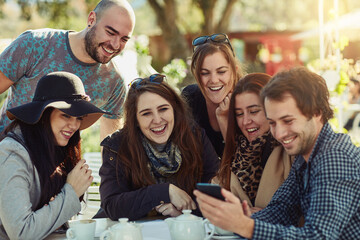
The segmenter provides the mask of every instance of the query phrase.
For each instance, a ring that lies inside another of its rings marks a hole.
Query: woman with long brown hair
[[[191,69],[192,73],[196,80],[197,84],[193,84],[188,86],[183,89],[182,94],[188,102],[195,120],[205,131],[214,147],[219,158],[222,156],[223,152],[227,126],[229,102],[231,95],[236,83],[243,75],[242,69],[229,40],[226,34],[220,33],[209,36],[201,36],[194,39],[193,43],[194,52],[192,58]]]
[[[32,102],[7,110],[8,118],[14,121],[6,128],[1,137],[0,148],[0,239],[43,239],[81,210],[80,200],[92,181],[91,171],[81,158],[80,137],[79,131],[90,126],[105,113],[89,102],[89,98],[85,93],[84,87],[80,78],[73,74],[65,72],[55,72],[46,75],[39,80]]]
[[[286,178],[290,170],[292,160],[282,147],[271,134],[269,124],[265,114],[265,110],[260,98],[260,93],[262,89],[272,77],[264,73],[252,73],[241,78],[235,87],[230,100],[228,124],[228,128],[224,153],[218,175],[218,179],[221,185],[228,190],[230,190],[242,200],[246,200],[251,207],[262,208],[266,207],[275,192]]]
[[[208,182],[215,174],[218,168],[218,161],[214,150],[205,133],[195,126],[190,117],[185,103],[165,81],[165,75],[155,74],[147,78],[139,78],[132,81],[125,103],[125,120],[124,127],[106,138],[101,144],[103,148],[103,163],[100,169],[101,183],[100,187],[101,205],[107,216],[114,220],[124,217],[134,220],[144,217],[154,211],[163,215],[170,216],[180,215],[182,209],[196,209],[196,205],[192,198],[192,192],[197,182]]]

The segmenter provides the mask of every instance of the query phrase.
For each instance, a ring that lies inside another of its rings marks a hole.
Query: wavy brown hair
[[[284,94],[288,93],[295,99],[297,106],[304,116],[310,119],[314,116],[321,115],[321,120],[323,124],[327,123],[329,119],[333,117],[333,111],[331,108],[329,101],[329,92],[324,78],[317,74],[309,70],[305,67],[297,67],[289,70],[283,71],[276,74],[262,91],[261,94],[262,102],[266,98],[277,101],[282,101],[284,97]]]
[[[150,92],[158,95],[167,100],[173,108],[174,112],[174,126],[173,131],[170,137],[170,141],[177,145],[181,151],[182,161],[181,166],[175,177],[177,185],[191,195],[196,183],[201,180],[202,172],[202,153],[201,132],[194,124],[187,106],[182,98],[166,83],[162,82],[161,84],[155,83],[148,83],[135,88],[130,87],[124,106],[125,120],[123,130],[123,137],[119,147],[118,157],[116,167],[118,173],[119,164],[121,163],[121,169],[124,173],[127,179],[135,188],[139,188],[155,184],[155,181],[151,175],[148,166],[149,160],[145,152],[141,139],[142,132],[138,126],[137,116],[136,118],[138,100],[141,95],[146,92]],[[149,81],[147,79],[142,81]]]
[[[46,204],[48,204],[51,198],[56,196],[61,190],[65,184],[68,173],[70,172],[81,158],[81,154],[80,135],[79,130],[74,133],[66,146],[62,147],[57,145],[55,137],[51,128],[50,118],[53,108],[47,108],[38,122],[34,124],[28,124],[16,119],[5,129],[1,137],[1,140],[6,137],[12,137],[24,146],[27,150],[30,156],[30,158],[39,175],[41,191],[39,204],[37,205],[35,210],[42,208]],[[11,132],[19,126],[23,136],[22,140]]]
[[[236,136],[243,134],[237,124],[235,112],[235,97],[240,94],[247,92],[256,94],[260,96],[260,93],[263,87],[268,83],[272,76],[264,73],[253,73],[245,76],[237,83],[233,92],[230,100],[228,122],[228,126],[225,146],[223,155],[219,170],[217,176],[219,179],[221,185],[225,188],[229,190],[230,188],[230,184],[231,166],[235,151],[236,147],[236,143],[235,140]]]
[[[233,85],[233,89],[239,79],[243,76],[243,72],[240,63],[234,55],[231,49],[227,43],[223,42],[219,43],[217,42],[213,42],[209,41],[196,47],[194,53],[192,57],[191,68],[192,73],[196,80],[198,85],[204,96],[205,96],[204,92],[204,88],[201,81],[201,71],[204,60],[206,56],[211,55],[217,52],[221,52],[227,61],[230,65],[232,73]]]

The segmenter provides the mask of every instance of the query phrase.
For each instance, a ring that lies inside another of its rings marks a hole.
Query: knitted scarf
[[[149,163],[148,165],[151,175],[153,176],[157,183],[161,183],[168,182],[173,183],[172,178],[175,173],[177,173],[180,168],[182,160],[180,149],[174,144],[170,141],[167,142],[163,150],[160,151],[150,143],[148,139],[144,136],[142,136],[142,143],[144,147],[146,153],[149,159]]]

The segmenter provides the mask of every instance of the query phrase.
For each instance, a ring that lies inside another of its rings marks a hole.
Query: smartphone
[[[204,193],[221,200],[225,200],[225,199],[221,193],[221,188],[218,184],[204,183],[197,183],[196,185],[197,189]]]

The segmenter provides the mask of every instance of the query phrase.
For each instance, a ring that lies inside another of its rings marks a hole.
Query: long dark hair
[[[34,171],[37,171],[39,176],[41,189],[40,201],[35,210],[39,209],[49,202],[51,198],[56,196],[59,193],[66,182],[67,175],[81,158],[80,132],[76,131],[65,147],[57,146],[55,138],[51,128],[50,118],[53,108],[47,108],[44,112],[40,120],[35,124],[28,124],[16,119],[6,128],[2,135],[1,140],[6,137],[11,137],[20,142],[27,150],[34,167]],[[16,135],[12,134],[13,130],[19,126],[24,139],[19,139]]]
[[[245,92],[254,93],[260,96],[260,93],[264,86],[268,83],[272,76],[264,73],[252,73],[243,77],[236,85],[231,97],[230,102],[229,109],[228,124],[226,140],[224,152],[222,158],[221,164],[217,175],[222,185],[225,188],[229,190],[230,188],[230,177],[231,171],[230,169],[232,161],[233,160],[236,147],[235,137],[242,133],[238,125],[237,124],[235,112],[235,97],[240,94]]]
[[[125,103],[125,122],[122,130],[123,136],[119,149],[119,157],[117,161],[117,169],[122,163],[122,169],[127,179],[135,188],[139,188],[155,184],[155,180],[152,177],[147,166],[149,161],[141,141],[141,131],[139,127],[136,115],[137,109],[137,105],[140,95],[146,92],[150,92],[158,95],[165,99],[170,103],[174,110],[174,126],[173,131],[170,137],[171,141],[179,147],[182,157],[181,167],[175,176],[177,185],[191,195],[196,183],[201,180],[202,172],[202,154],[201,133],[195,126],[191,118],[191,115],[183,99],[168,85],[164,81],[160,84],[150,83],[137,88],[130,88]]]

